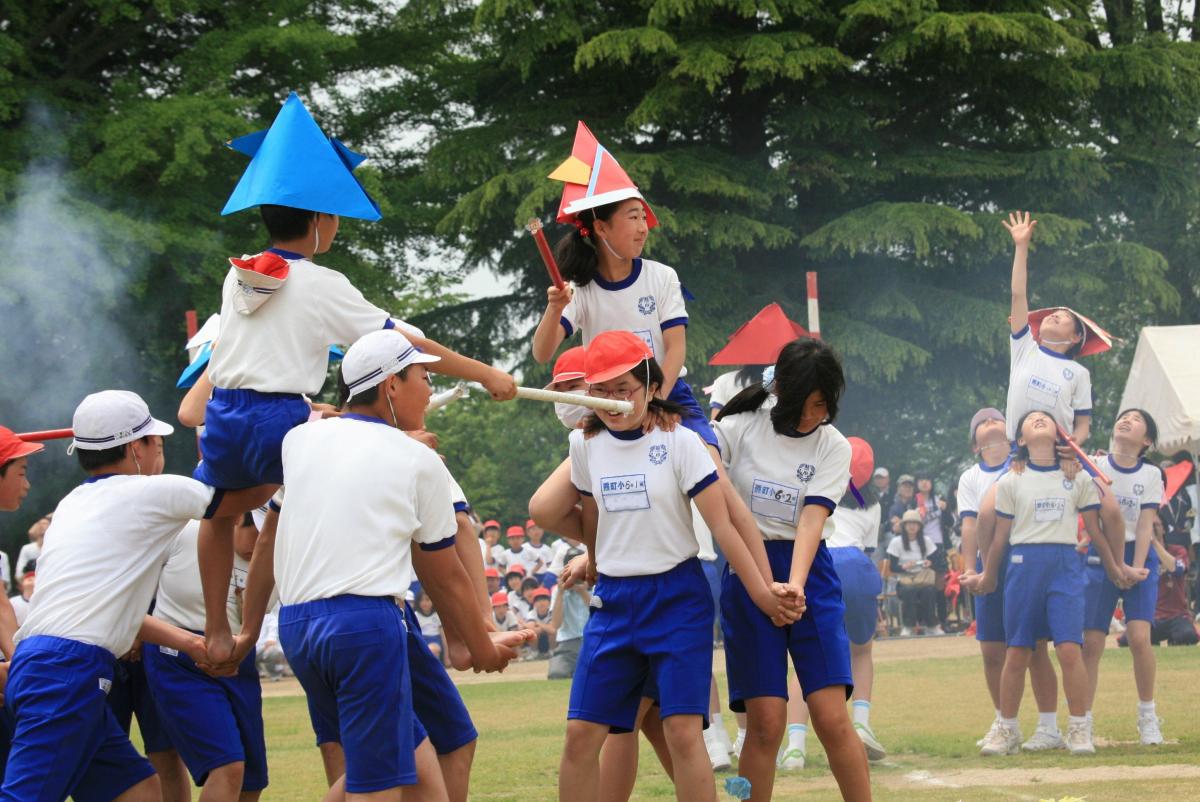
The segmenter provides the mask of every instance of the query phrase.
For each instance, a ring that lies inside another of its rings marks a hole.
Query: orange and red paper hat
[[[633,198],[640,200],[646,211],[648,228],[654,228],[658,222],[654,213],[636,186],[611,153],[601,145],[584,123],[579,121],[571,155],[547,177],[565,183],[557,219],[561,223],[577,224],[579,212]]]
[[[799,337],[811,336],[808,331],[787,317],[779,304],[773,302],[761,310],[732,334],[727,344],[710,359],[709,365],[773,365],[785,345]]]
[[[1114,337],[1087,317],[1068,307],[1058,306],[1029,311],[1028,316],[1028,322],[1034,339],[1040,343],[1040,325],[1043,320],[1052,313],[1058,310],[1065,310],[1074,316],[1084,325],[1084,338],[1077,356],[1082,357],[1102,353],[1110,349],[1113,344]]]

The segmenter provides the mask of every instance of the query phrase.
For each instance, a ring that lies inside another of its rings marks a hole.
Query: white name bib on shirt
[[[1136,522],[1140,512],[1140,498],[1117,494],[1114,494],[1121,510],[1122,514],[1126,521],[1131,521]]]
[[[1035,375],[1031,376],[1027,388],[1027,397],[1030,408],[1051,411],[1055,410],[1061,389],[1060,385]]]
[[[644,474],[631,474],[601,478],[601,493],[606,511],[611,513],[618,512],[650,509],[649,497],[647,491],[646,478]]]
[[[801,489],[755,477],[752,486],[751,509],[754,514],[795,524],[802,497]]]
[[[1066,503],[1065,499],[1059,498],[1048,498],[1044,499],[1036,499],[1034,503],[1035,507],[1035,520],[1038,522],[1060,521],[1063,517],[1065,511]]]

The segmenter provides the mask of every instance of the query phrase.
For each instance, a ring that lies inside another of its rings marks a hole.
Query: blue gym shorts
[[[440,755],[448,754],[476,740],[478,735],[461,695],[440,660],[433,655],[421,633],[413,608],[406,601],[404,612],[409,634],[407,647],[412,693],[412,704],[415,716],[427,734],[436,752]]]
[[[1155,549],[1149,548],[1145,564],[1150,573],[1146,579],[1126,590],[1120,590],[1109,579],[1093,546],[1089,546],[1087,557],[1087,588],[1085,629],[1108,631],[1119,598],[1122,603],[1125,621],[1141,620],[1153,623],[1158,596],[1158,584],[1160,561]],[[1124,559],[1126,564],[1133,565],[1135,542],[1126,542]]]
[[[851,643],[858,645],[869,643],[875,636],[878,619],[878,597],[882,591],[882,579],[874,563],[860,548],[849,546],[828,549],[841,588],[843,602],[845,606],[845,627]]]
[[[698,558],[690,558],[662,574],[622,577],[600,575],[594,590],[591,613],[585,628],[570,697],[568,717],[608,725],[613,732],[631,732],[647,678],[652,676],[657,686],[661,718],[687,714],[707,717],[712,663],[712,626],[715,613],[710,591]]]
[[[301,395],[288,393],[263,393],[252,390],[234,390],[215,388],[206,408],[204,430],[200,442],[202,460],[192,474],[195,479],[214,488],[233,490],[283,482],[281,448],[283,439],[292,428],[307,421],[311,409]]]
[[[173,743],[163,726],[160,712],[151,693],[142,661],[118,660],[115,665],[113,685],[108,694],[107,701],[123,731],[129,734],[133,717],[136,715],[146,754],[174,750]]]
[[[691,387],[684,379],[680,378],[676,382],[669,395],[667,400],[682,405],[686,410],[680,422],[683,426],[699,434],[706,444],[719,448],[718,442],[710,420],[695,398]]]
[[[116,658],[102,647],[50,636],[34,636],[22,640],[17,646],[6,689],[6,704],[17,719],[0,799],[6,802],[58,802],[69,796],[78,802],[109,802],[155,773],[150,763],[134,749],[127,734],[122,730],[105,698],[111,686]]]
[[[1006,550],[998,567],[996,589],[988,594],[973,596],[976,626],[976,640],[982,642],[1006,642],[1004,623],[1004,593],[1009,555],[1008,549]],[[976,557],[976,573],[982,573],[983,569],[982,557]]]
[[[242,791],[260,791],[268,785],[266,750],[261,701],[261,687],[255,664],[255,654],[252,650],[241,663],[235,676],[215,678],[203,673],[187,655],[165,647],[145,643],[143,650],[143,660],[151,691],[160,709],[170,711],[163,719],[162,725],[184,762],[196,786],[203,786],[210,772],[225,765],[244,762]]]
[[[280,641],[291,667],[305,691],[311,719],[319,742],[340,742],[345,756],[347,792],[368,793],[417,783],[415,749],[426,737],[413,713],[407,649],[408,635],[403,612],[392,597],[342,596],[283,606],[279,613]]]
[[[725,573],[721,606],[731,711],[744,712],[746,699],[762,697],[787,698],[787,655],[791,655],[804,697],[826,687],[844,685],[848,699],[853,687],[842,590],[828,549],[823,541],[815,554],[805,589],[807,608],[802,618],[793,624],[778,628],[756,607],[739,578],[728,569]],[[794,541],[765,541],[765,545],[774,580],[786,583],[790,574]]]
[[[1010,547],[1005,581],[1003,614],[1007,645],[1011,647],[1034,648],[1037,640],[1048,638],[1056,644],[1071,642],[1083,645],[1086,583],[1084,566],[1074,546],[1062,544],[1025,544]]]

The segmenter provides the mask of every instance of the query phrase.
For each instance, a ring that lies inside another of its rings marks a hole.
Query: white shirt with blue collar
[[[1007,435],[1011,441],[1017,438],[1016,428],[1024,415],[1034,410],[1045,411],[1068,432],[1073,431],[1075,417],[1090,416],[1092,411],[1092,395],[1089,371],[1076,360],[1037,344],[1027,324],[1022,330],[1011,335],[1010,350],[1010,375],[1006,409]]]

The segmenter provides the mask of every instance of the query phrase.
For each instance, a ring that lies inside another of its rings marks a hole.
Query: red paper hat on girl
[[[710,359],[709,365],[770,365],[775,363],[782,348],[799,337],[809,336],[809,332],[801,326],[788,318],[778,303],[770,303],[731,335],[727,344]]]
[[[858,437],[852,436],[847,439],[852,448],[851,471],[851,481],[856,489],[861,489],[871,480],[875,465],[873,449],[868,442]]]
[[[549,175],[550,179],[565,182],[557,222],[575,224],[579,212],[633,198],[640,200],[646,212],[648,228],[654,228],[658,222],[656,217],[636,186],[609,151],[601,145],[584,123],[579,121],[571,155]]]
[[[1082,357],[1102,353],[1110,349],[1113,344],[1114,337],[1088,318],[1068,307],[1059,306],[1029,311],[1028,316],[1028,322],[1034,339],[1040,342],[1040,325],[1044,318],[1056,311],[1065,310],[1077,318],[1082,324],[1084,328],[1084,338],[1077,356]]]

